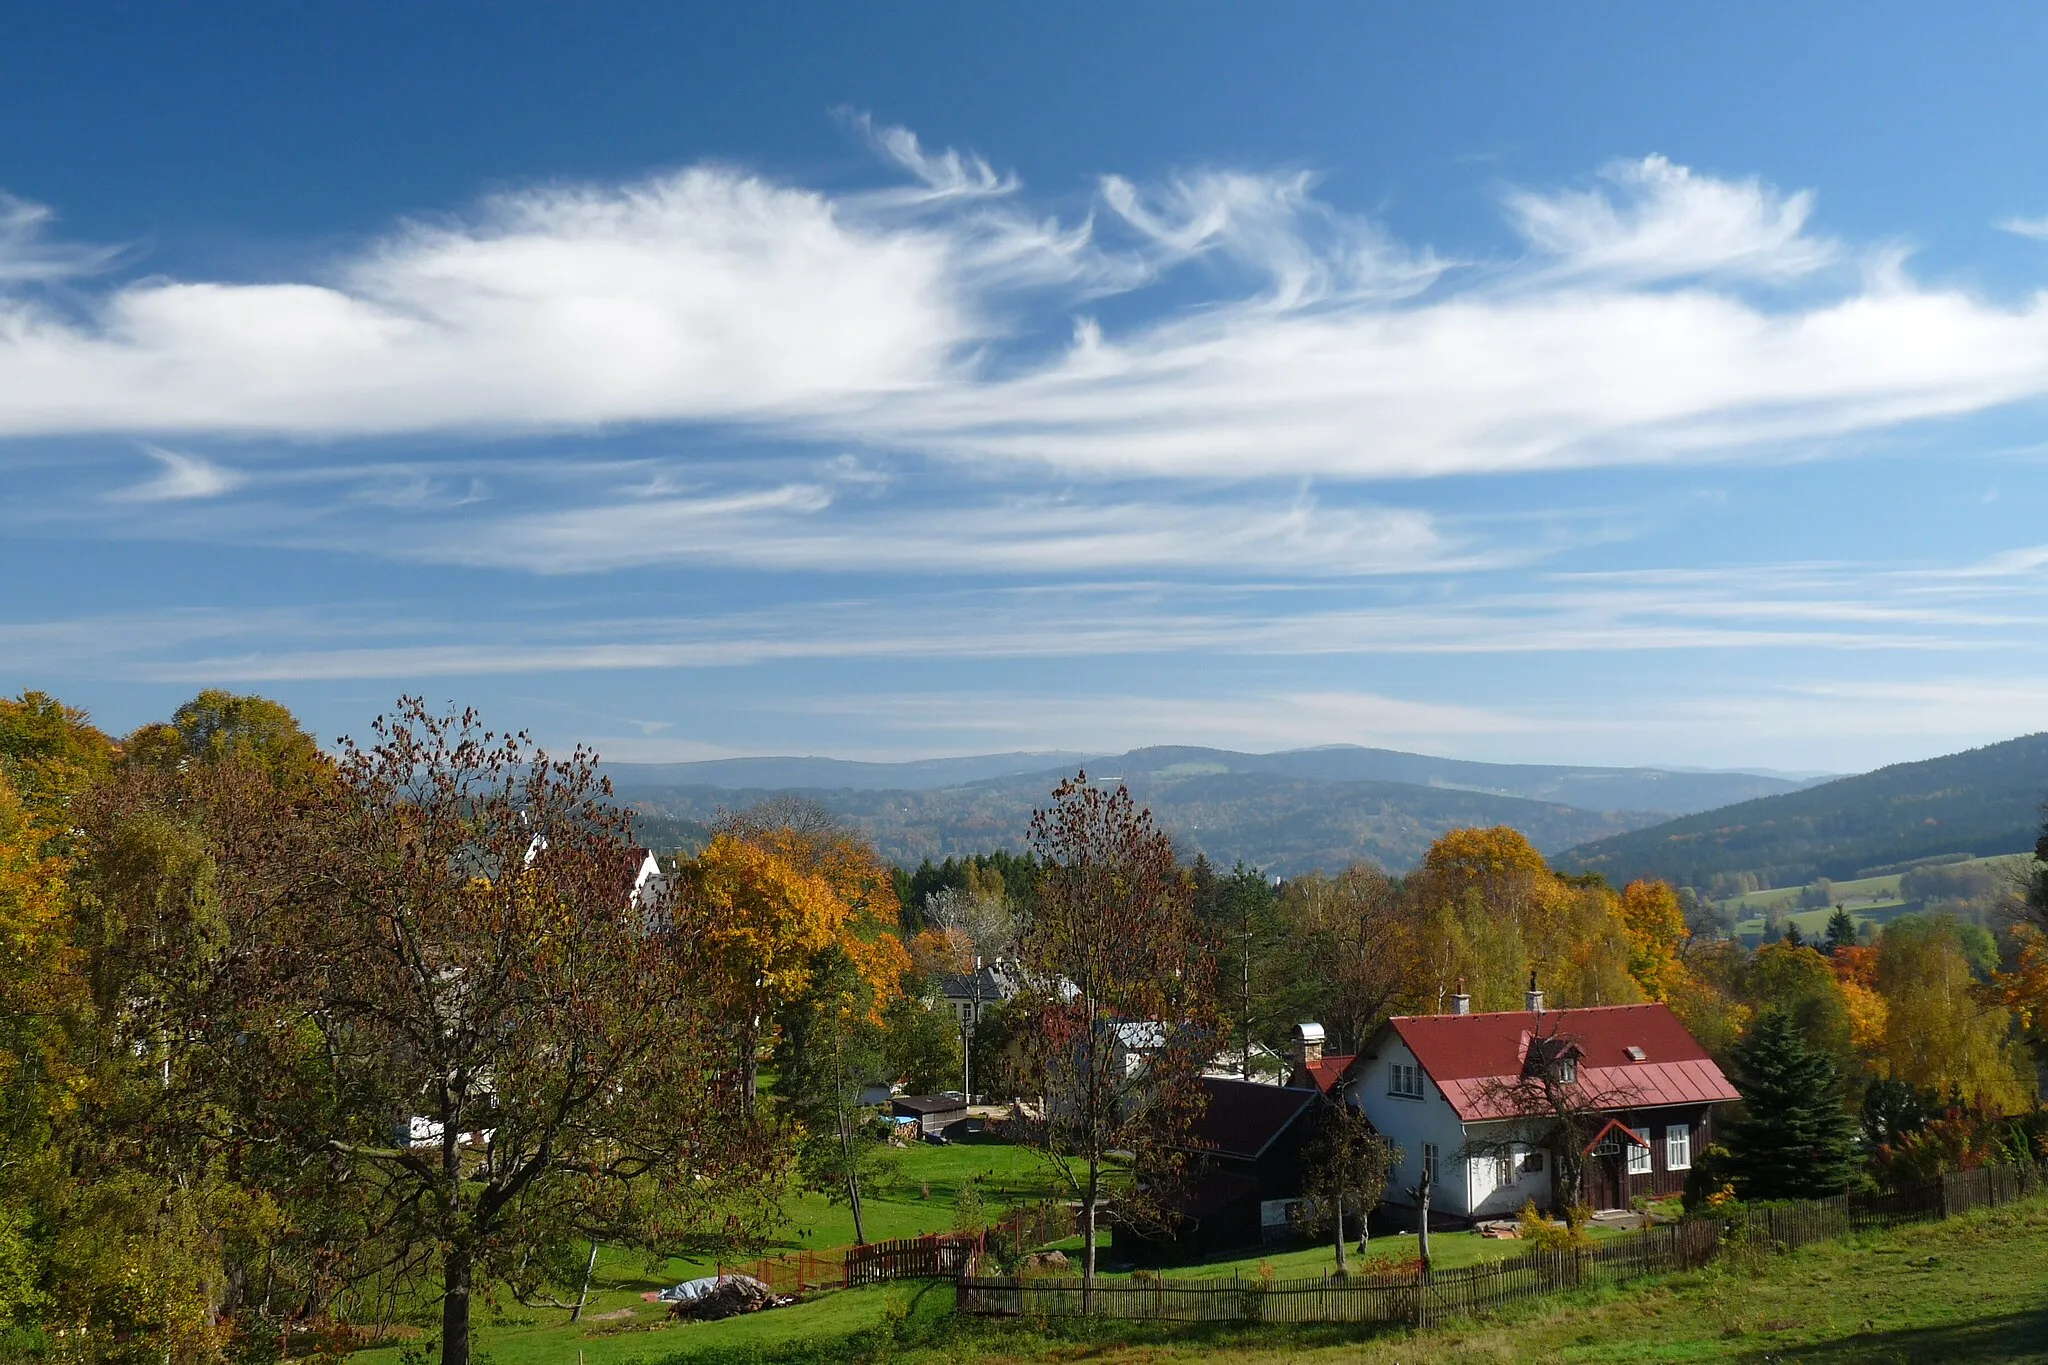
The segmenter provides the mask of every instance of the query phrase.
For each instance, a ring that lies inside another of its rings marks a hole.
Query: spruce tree
[[[1750,1199],[1789,1199],[1826,1197],[1857,1181],[1860,1173],[1851,1121],[1843,1105],[1839,1074],[1828,1056],[1808,1049],[1788,1016],[1773,1009],[1760,1016],[1747,1039],[1734,1051],[1738,1069],[1737,1087],[1744,1099],[1745,1115],[1730,1126],[1729,1139],[1736,1183],[1743,1196]]]
[[[1832,953],[1842,947],[1854,945],[1856,940],[1856,928],[1853,918],[1843,905],[1837,905],[1827,922],[1826,933],[1828,951]]]

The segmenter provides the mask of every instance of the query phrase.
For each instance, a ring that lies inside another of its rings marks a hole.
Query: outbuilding
[[[938,1134],[948,1125],[967,1117],[967,1104],[965,1096],[954,1091],[939,1094],[915,1096],[907,1095],[893,1097],[890,1110],[894,1118],[916,1120],[919,1136]]]

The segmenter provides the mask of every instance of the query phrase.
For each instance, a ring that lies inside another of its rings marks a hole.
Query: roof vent
[[[1625,1052],[1631,1061],[1636,1062],[1646,1061],[1646,1051],[1639,1046],[1631,1045],[1625,1048]]]

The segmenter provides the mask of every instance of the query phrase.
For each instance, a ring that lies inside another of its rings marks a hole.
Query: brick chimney
[[[1316,1022],[1307,1022],[1295,1025],[1295,1061],[1297,1066],[1304,1069],[1322,1059],[1325,1040],[1325,1032],[1322,1025]]]

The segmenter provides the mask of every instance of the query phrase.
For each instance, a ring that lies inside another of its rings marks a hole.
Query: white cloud
[[[1551,257],[1549,273],[1594,276],[1606,282],[1652,282],[1699,275],[1725,275],[1775,281],[1798,279],[1836,261],[1840,254],[1837,244],[1807,235],[1805,228],[1814,203],[1810,191],[1785,195],[1758,180],[1728,181],[1698,174],[1654,154],[1640,160],[1612,162],[1601,175],[1622,194],[1619,204],[1606,191],[1513,192],[1506,203],[1520,232],[1532,248]]]
[[[46,236],[56,217],[48,207],[0,192],[0,286],[46,283],[87,275],[110,267],[122,254],[118,249],[50,242]]]
[[[1999,230],[2036,240],[2048,241],[2048,214],[2032,218],[2011,216],[1995,221],[1994,226]]]
[[[943,570],[991,573],[1059,573],[1206,568],[1317,574],[1376,574],[1439,571],[1500,562],[1442,532],[1427,512],[1389,508],[1322,508],[1308,495],[1285,502],[1107,501],[1040,495],[949,502],[942,510],[914,504],[838,509],[827,485],[796,483],[733,495],[639,498],[568,510],[531,512],[463,525],[393,552],[433,561],[550,572],[588,572],[662,563],[695,562],[780,570]]]
[[[1861,279],[1823,269],[1849,253],[1808,230],[1812,196],[1703,175],[1656,156],[1608,167],[1600,189],[1509,195],[1506,210],[1526,253],[1508,266],[1461,270],[1315,198],[1308,175],[1205,170],[1149,187],[1105,177],[1101,214],[1067,222],[1027,207],[1019,183],[970,154],[928,151],[906,131],[866,130],[911,185],[833,197],[723,166],[702,166],[621,186],[551,186],[497,197],[467,218],[407,225],[316,278],[249,285],[153,279],[112,286],[65,313],[27,293],[0,294],[0,433],[273,433],[302,438],[461,429],[485,433],[650,423],[737,423],[771,434],[985,461],[1167,477],[1402,477],[1751,455],[1777,446],[1969,412],[2048,393],[2048,294],[2007,305],[1916,282],[1895,258],[1869,253]],[[1206,297],[1110,327],[1082,318],[1070,346],[1044,355],[1038,338],[1080,300],[1137,289],[1193,259],[1224,263]],[[81,260],[43,244],[44,212],[10,200],[14,260]],[[1761,303],[1746,292],[1759,282],[1801,287]]]
[[[142,448],[162,469],[157,477],[113,494],[116,501],[148,503],[216,498],[235,489],[244,481],[242,475],[200,457],[145,443]]]

